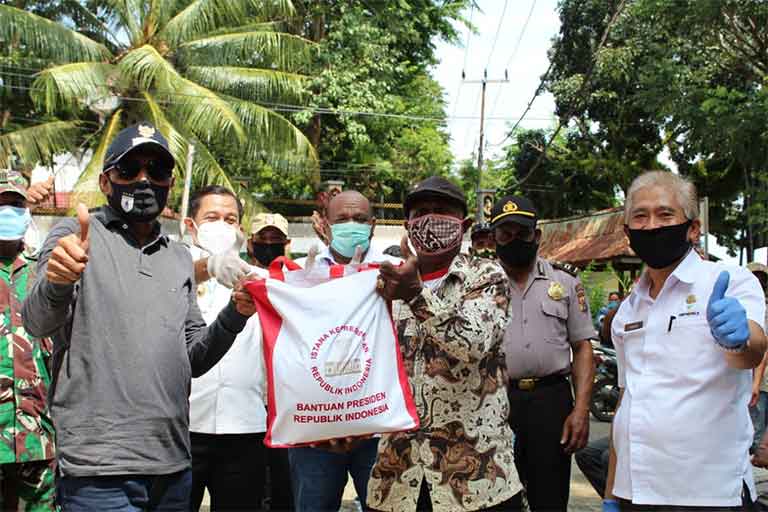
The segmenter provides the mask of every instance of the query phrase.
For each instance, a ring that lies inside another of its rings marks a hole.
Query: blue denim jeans
[[[365,508],[368,482],[376,457],[379,438],[363,440],[348,453],[335,453],[318,448],[303,447],[289,449],[289,459],[291,475],[293,483],[295,508],[297,512],[315,511],[319,512],[338,511],[342,503],[343,492],[347,482],[347,473],[351,474],[358,497]]]
[[[167,475],[150,476],[146,475],[133,475],[82,477],[62,476],[59,480],[57,489],[62,512],[100,512],[104,511],[117,512],[189,512],[192,477],[191,468],[183,471]]]
[[[766,428],[768,413],[768,392],[760,391],[756,405],[749,410],[755,432],[753,442],[752,449],[753,453],[757,448],[765,432]]]

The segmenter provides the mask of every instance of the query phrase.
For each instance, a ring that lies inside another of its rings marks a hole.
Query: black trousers
[[[569,381],[564,378],[562,382],[537,387],[531,391],[524,391],[510,387],[508,393],[510,404],[510,424],[515,434],[515,462],[532,511],[566,511],[569,495],[571,468],[571,456],[565,452],[560,442],[564,423],[573,408],[573,400]]]
[[[248,512],[261,510],[264,491],[266,459],[266,448],[263,443],[264,434],[211,434],[191,433],[192,463],[192,477],[191,507],[193,512],[198,511],[202,502],[205,488],[209,491],[211,502],[211,512]]]
[[[268,480],[266,492],[270,511],[288,512],[293,511],[294,507],[293,495],[291,485],[291,477],[288,456],[288,449],[278,448],[265,448],[267,461]]]
[[[751,498],[749,490],[744,482],[742,494],[742,506],[720,507],[680,506],[656,505],[636,505],[627,500],[619,499],[620,507],[621,511],[642,512],[676,512],[680,511],[693,512],[753,512],[758,510],[757,506]]]
[[[480,512],[527,512],[528,510],[524,497],[524,491],[522,491],[508,500],[504,502],[480,510]],[[420,491],[416,508],[417,512],[432,512],[432,506],[431,499],[426,481],[422,480]]]

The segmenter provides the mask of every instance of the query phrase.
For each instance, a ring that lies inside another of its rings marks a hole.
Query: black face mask
[[[496,244],[496,252],[500,260],[510,267],[523,267],[528,265],[533,261],[537,254],[539,244],[534,241],[527,241],[515,239],[506,244]]]
[[[170,186],[159,186],[145,180],[125,185],[116,183],[110,180],[112,188],[112,195],[108,197],[108,204],[130,222],[149,222],[158,217],[166,205]]]
[[[264,267],[268,267],[271,262],[278,257],[285,255],[285,244],[281,243],[252,243],[253,257]]]
[[[651,268],[656,269],[666,268],[682,258],[690,248],[691,244],[687,237],[687,232],[693,221],[689,220],[684,223],[646,230],[642,229],[627,229],[630,242],[630,246],[640,259]]]

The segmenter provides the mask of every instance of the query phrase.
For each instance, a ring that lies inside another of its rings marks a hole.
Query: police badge
[[[121,200],[121,206],[124,212],[129,212],[133,209],[134,203],[134,198],[132,194],[123,193]]]
[[[550,285],[547,293],[550,298],[557,301],[562,299],[565,295],[565,290],[563,286],[559,282],[553,281]]]

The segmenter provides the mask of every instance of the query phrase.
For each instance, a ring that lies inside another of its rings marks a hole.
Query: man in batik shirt
[[[21,307],[29,286],[34,282],[34,265],[23,254],[23,238],[31,220],[27,204],[27,190],[24,178],[14,171],[0,171],[0,306],[2,313],[0,332],[0,491],[3,510],[17,510],[19,498],[24,501],[26,511],[39,512],[55,510],[54,463],[54,432],[46,400],[50,379],[48,366],[51,348],[50,340],[29,337],[22,326]]]
[[[527,510],[526,499],[514,465],[513,434],[507,421],[509,408],[506,390],[505,360],[501,347],[507,316],[509,289],[503,270],[492,260],[459,254],[463,235],[471,224],[463,192],[444,178],[431,177],[418,184],[407,196],[404,205],[409,240],[417,253],[413,255],[404,241],[401,248],[406,262],[397,267],[387,263],[382,264],[378,286],[380,293],[393,302],[393,315],[404,361],[421,423],[419,430],[384,435],[380,441],[377,459],[368,486],[368,507],[384,511],[442,510],[447,511],[499,510]]]

